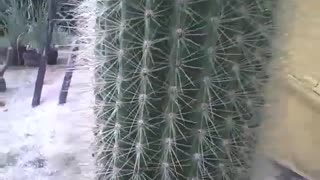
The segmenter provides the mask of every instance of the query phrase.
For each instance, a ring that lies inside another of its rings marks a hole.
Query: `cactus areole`
[[[273,22],[272,15],[273,3],[269,0],[96,0],[96,51],[95,60],[98,65],[96,69],[97,131],[96,129],[98,180],[214,180],[248,180],[256,136],[256,130],[261,120],[260,111],[264,104],[263,90],[268,78],[267,67],[271,59],[271,42]]]

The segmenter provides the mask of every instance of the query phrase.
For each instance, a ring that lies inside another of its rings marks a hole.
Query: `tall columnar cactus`
[[[98,65],[96,71],[98,118],[96,135],[98,147],[96,155],[99,169],[98,179],[113,180],[184,180],[198,180],[202,179],[223,180],[249,179],[249,170],[255,143],[256,129],[260,124],[261,119],[260,110],[264,103],[263,89],[268,79],[267,67],[271,60],[272,10],[274,3],[270,0],[96,0],[96,13],[95,43],[96,51],[95,60]]]

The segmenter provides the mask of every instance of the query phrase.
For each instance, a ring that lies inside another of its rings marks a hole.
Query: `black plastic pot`
[[[26,52],[26,46],[22,45],[18,46],[19,47],[15,46],[12,46],[13,51],[12,58],[9,65],[17,66],[21,66],[25,64],[24,63],[23,53]]]
[[[55,65],[57,64],[58,54],[58,49],[54,48],[50,48],[48,51],[47,56],[48,56],[47,60],[47,64],[50,65]]]
[[[0,92],[5,92],[7,88],[6,87],[6,82],[4,78],[2,77],[0,77]]]
[[[27,51],[23,53],[24,65],[30,67],[38,67],[40,63],[41,59],[41,54],[39,54],[36,50],[32,49],[31,50],[27,50]]]

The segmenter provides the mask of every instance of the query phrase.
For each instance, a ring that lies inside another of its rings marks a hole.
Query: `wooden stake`
[[[50,48],[51,43],[52,39],[53,29],[54,25],[54,21],[53,20],[56,14],[56,6],[57,8],[56,0],[48,0],[49,5],[48,7],[47,30],[46,45],[44,49],[45,50],[41,50],[42,57],[40,63],[38,71],[38,73],[35,85],[34,93],[32,101],[32,107],[36,107],[36,106],[40,105],[40,102],[43,85],[46,71],[47,59],[47,54]]]
[[[64,78],[60,92],[59,99],[59,105],[64,104],[66,103],[68,92],[70,86],[73,73],[73,71],[75,67],[75,61],[76,57],[75,52],[79,49],[77,46],[73,48],[70,56],[68,60],[67,70],[65,74]]]

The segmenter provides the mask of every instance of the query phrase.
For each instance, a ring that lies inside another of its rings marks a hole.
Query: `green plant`
[[[21,64],[22,60],[22,54],[25,49],[24,48],[25,41],[24,36],[28,29],[28,10],[30,7],[26,1],[14,0],[0,0],[0,28],[3,32],[5,37],[9,43],[8,45],[12,47],[13,49],[13,54],[10,61],[10,64],[19,65]]]
[[[48,6],[47,1],[34,1],[28,0],[30,5],[31,7],[33,7],[28,9],[28,13],[30,17],[28,21],[28,32],[26,36],[27,38],[29,47],[36,49],[38,53],[41,53],[44,48],[45,48],[46,44],[46,39],[48,24],[47,20],[48,14]]]
[[[66,30],[61,29],[63,28],[58,27],[56,28],[55,28],[53,32],[52,43],[59,46],[63,46],[68,45],[72,43],[72,38],[73,38],[71,33]]]
[[[28,29],[27,24],[27,16],[28,8],[31,8],[25,2],[16,0],[0,0],[0,28],[4,30],[4,34],[10,43],[10,44],[13,48],[20,44],[23,36],[27,31]]]
[[[94,31],[87,30],[91,36],[95,36],[96,93],[97,107],[97,127],[96,131],[97,151],[98,179],[133,180],[159,179],[164,180],[196,180],[205,179],[224,180],[249,179],[249,171],[256,141],[256,130],[260,125],[262,108],[264,104],[263,90],[269,76],[267,69],[272,58],[271,47],[273,24],[272,14],[274,5],[273,0],[96,0],[87,0],[83,16],[91,9],[96,15],[96,23]],[[93,8],[87,8],[93,3],[97,3]]]
[[[37,49],[39,53],[43,47],[44,48],[46,44],[46,37],[48,25],[47,16],[48,18],[48,2],[46,1],[36,1],[34,0],[29,2],[33,8],[30,8],[29,11],[30,16],[29,21],[29,29],[27,35],[28,43],[29,47]],[[54,44],[63,45],[70,44],[70,33],[58,26],[54,28],[52,36],[52,43]],[[58,10],[62,9],[61,8],[65,3],[66,2],[60,1],[56,4]],[[68,20],[61,19],[59,19],[64,17],[58,17],[52,20],[57,21],[66,21]]]
[[[0,37],[0,48],[5,48],[10,46],[10,44],[8,40],[6,40],[8,39],[4,37]]]

